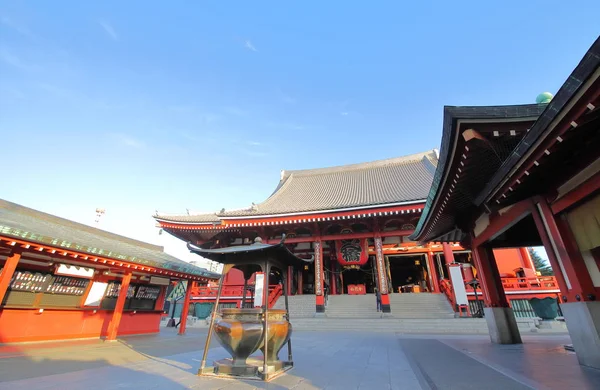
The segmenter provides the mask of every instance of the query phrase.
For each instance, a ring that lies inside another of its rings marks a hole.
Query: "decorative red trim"
[[[420,214],[425,205],[424,203],[416,203],[416,204],[349,211],[344,212],[322,213],[316,212],[313,214],[281,217],[255,218],[228,220],[222,219],[220,223],[205,225],[200,225],[172,222],[168,222],[158,221],[161,227],[165,228],[187,230],[213,230],[234,229],[250,227],[271,226],[305,223],[343,220],[354,220],[364,218],[371,218],[375,216],[388,216],[408,214]]]
[[[575,188],[566,194],[560,199],[555,202],[551,207],[553,214],[557,214],[566,209],[572,206],[578,202],[582,200],[596,191],[600,190],[600,172],[594,175],[583,183],[579,185]]]
[[[23,254],[28,253],[38,253],[45,252],[45,254],[55,258],[59,261],[60,257],[67,258],[71,261],[80,262],[89,266],[92,264],[100,264],[116,268],[122,270],[142,272],[159,276],[196,280],[205,282],[209,280],[217,280],[206,277],[202,277],[181,272],[141,265],[107,257],[98,256],[63,248],[59,248],[51,246],[0,235],[0,247],[5,246],[10,249],[15,248],[19,248]]]

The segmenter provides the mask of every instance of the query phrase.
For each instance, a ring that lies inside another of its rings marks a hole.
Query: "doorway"
[[[365,291],[367,293],[374,293],[376,285],[375,278],[376,273],[374,269],[374,260],[371,257],[364,265],[357,269],[353,269],[347,268],[342,270],[340,276],[343,294],[348,294],[348,286],[357,285],[364,285]]]
[[[426,292],[430,291],[429,280],[429,273],[426,264],[426,259],[425,255],[420,254],[418,255],[406,255],[388,256],[389,269],[390,273],[391,284],[394,292],[410,293],[413,292]]]

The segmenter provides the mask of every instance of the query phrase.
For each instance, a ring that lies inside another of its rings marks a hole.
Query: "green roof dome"
[[[550,102],[552,100],[553,96],[550,92],[543,92],[536,97],[536,103],[539,104],[546,104]]]

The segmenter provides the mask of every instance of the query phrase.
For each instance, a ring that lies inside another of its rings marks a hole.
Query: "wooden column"
[[[116,340],[119,325],[121,320],[126,299],[132,276],[132,272],[127,272],[124,276],[121,282],[120,290],[113,313],[111,320],[109,324],[108,329],[106,340],[108,341],[112,341]]]
[[[21,253],[13,251],[11,255],[7,259],[1,274],[0,275],[0,306],[3,301],[11,281],[19,261],[21,257]]]
[[[439,278],[433,254],[430,250],[427,254],[427,262],[429,271],[433,285],[432,288],[433,288],[433,292],[438,293],[440,292],[439,283]]]
[[[568,225],[564,219],[555,217],[544,199],[536,199],[534,209],[532,213],[536,225],[563,296],[563,301],[578,301],[595,300],[595,288],[583,259]]]
[[[381,297],[381,309],[383,313],[391,313],[391,309],[390,305],[389,296],[387,276],[383,252],[383,248],[382,239],[380,235],[376,235],[374,239],[375,252],[376,254],[375,258],[377,275],[377,281],[378,289],[380,293]]]
[[[325,313],[325,301],[323,283],[324,276],[323,267],[323,253],[322,242],[319,240],[314,242],[314,262],[315,270],[314,287],[316,298],[316,313]]]
[[[443,248],[443,252],[445,260],[445,263],[447,266],[455,262],[453,253],[451,245],[448,243],[444,243],[442,244]]]
[[[190,280],[189,279],[187,286],[186,292],[183,304],[178,335],[184,335],[186,330],[187,320],[189,309],[190,299],[192,290],[195,286],[195,282]]]
[[[519,248],[519,253],[522,260],[522,266],[525,268],[535,269],[535,266],[534,266],[528,250],[528,248],[522,247]]]
[[[509,304],[504,291],[497,264],[495,260],[492,248],[486,245],[481,245],[472,249],[472,256],[478,271],[477,275],[483,292],[485,307],[503,307],[508,308]]]
[[[331,256],[331,264],[328,266],[331,268],[331,272],[329,274],[329,286],[331,287],[331,291],[330,294],[333,295],[337,295],[337,286],[336,265],[337,261],[335,257]]]
[[[161,286],[160,288],[160,292],[155,304],[154,310],[163,310],[166,297],[167,286]]]
[[[287,282],[285,285],[286,296],[290,296],[292,291],[293,271],[293,266],[288,266],[287,271]]]
[[[297,295],[303,295],[303,273],[304,269],[300,269],[297,274],[297,279],[298,277],[297,284]]]

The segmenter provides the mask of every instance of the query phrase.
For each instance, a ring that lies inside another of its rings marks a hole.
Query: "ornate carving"
[[[415,226],[412,224],[404,224],[401,226],[401,230],[415,230]]]
[[[381,294],[388,294],[388,290],[384,259],[383,252],[382,241],[381,237],[375,237],[376,261],[378,277],[379,281],[380,291]]]

